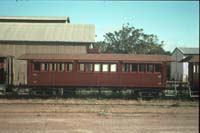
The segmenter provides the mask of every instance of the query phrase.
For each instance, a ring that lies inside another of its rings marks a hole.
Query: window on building
[[[199,64],[196,64],[197,72],[198,74],[199,72]]]
[[[49,66],[50,71],[56,71],[56,63],[50,63],[50,68]]]
[[[101,70],[101,64],[94,64],[94,71],[96,72],[100,72]]]
[[[145,64],[139,64],[139,72],[145,72],[146,66]]]
[[[124,72],[128,72],[129,70],[128,66],[129,68],[129,64],[123,64],[122,67],[122,71]]]
[[[109,72],[109,64],[102,64],[102,71],[105,72]]]
[[[110,71],[113,72],[117,72],[117,64],[110,64]]]
[[[48,71],[48,64],[46,63],[42,63],[41,66],[41,70],[44,71]]]
[[[58,66],[58,71],[64,71],[64,63],[59,63]]]
[[[89,63],[87,64],[86,65],[86,71],[91,72],[93,72],[93,64]]]
[[[147,72],[149,72],[153,73],[154,71],[154,65],[152,64],[147,64]]]
[[[40,63],[34,63],[34,71],[40,71]]]
[[[84,67],[85,65],[86,64],[80,63],[79,67],[79,71],[84,71]]]
[[[161,64],[155,64],[155,72],[161,72]]]
[[[137,72],[137,66],[139,65],[135,64],[130,64],[130,71],[133,72]]]

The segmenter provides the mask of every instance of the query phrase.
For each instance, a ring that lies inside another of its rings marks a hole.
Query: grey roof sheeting
[[[57,42],[95,42],[95,25],[89,24],[64,24],[58,23],[54,24],[50,23],[0,23],[0,41],[32,41]]]
[[[35,22],[42,21],[46,21],[44,22],[49,21],[53,21],[53,22],[57,21],[61,21],[67,23],[71,22],[70,21],[69,17],[55,17],[39,16],[0,16],[0,22],[32,22],[37,21]]]
[[[199,55],[196,55],[192,56],[188,56],[180,61],[181,62],[199,62]]]
[[[189,47],[177,47],[182,53],[187,55],[188,54],[199,54],[199,48]]]

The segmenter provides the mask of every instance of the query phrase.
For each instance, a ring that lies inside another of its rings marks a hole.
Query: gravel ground
[[[0,99],[0,133],[47,133],[91,133],[199,133],[199,103],[196,101],[184,101],[166,100],[158,101],[160,100],[150,101],[122,100],[107,100],[85,99],[87,100],[79,99],[52,99],[48,100],[36,99],[26,99],[16,100]]]

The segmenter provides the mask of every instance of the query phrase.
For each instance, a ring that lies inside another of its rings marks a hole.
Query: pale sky
[[[71,23],[80,24],[95,24],[96,28],[96,41],[103,41],[103,35],[108,32],[112,32],[115,30],[119,30],[123,24],[129,23],[136,28],[140,28],[144,29],[144,33],[153,34],[157,35],[160,41],[164,41],[165,43],[164,49],[172,51],[176,47],[199,47],[199,5],[198,1],[94,1],[96,0],[84,1],[52,0],[0,0],[0,16],[66,16],[70,17]]]

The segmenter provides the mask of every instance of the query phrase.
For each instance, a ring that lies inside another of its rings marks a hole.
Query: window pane
[[[101,64],[94,64],[94,71],[96,72],[100,72],[101,68]]]
[[[197,72],[196,71],[196,68],[194,63],[193,65],[193,73]]]
[[[50,71],[56,71],[56,64],[55,63],[51,63],[50,66]]]
[[[104,72],[108,72],[109,70],[109,64],[103,64],[102,67],[102,71]]]
[[[73,69],[73,64],[71,63],[69,63],[67,69],[67,71],[72,71]]]
[[[123,72],[128,72],[128,70],[129,64],[123,64],[122,69]]]
[[[60,71],[64,71],[64,63],[59,63],[58,66],[58,70]]]
[[[93,70],[93,64],[86,64],[86,71],[92,72]]]
[[[139,64],[139,72],[145,72],[146,66],[145,64]]]
[[[133,72],[137,72],[137,64],[130,64],[130,71]]]
[[[40,71],[40,63],[34,63],[34,71]]]
[[[84,64],[81,63],[79,67],[80,72],[81,71],[84,71]]]
[[[199,64],[196,64],[197,72],[198,74],[199,72]]]
[[[48,64],[46,63],[42,63],[41,66],[41,70],[44,71],[48,71]]]
[[[155,72],[161,72],[161,64],[155,64]]]
[[[115,64],[111,64],[110,67],[110,71],[112,72],[116,72],[117,70],[117,65]]]
[[[153,64],[147,64],[147,72],[152,72],[153,74],[154,69]]]

